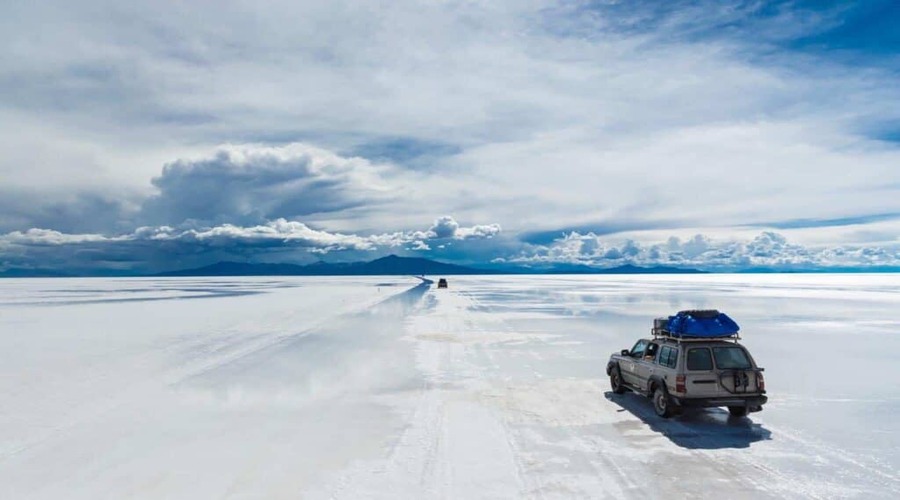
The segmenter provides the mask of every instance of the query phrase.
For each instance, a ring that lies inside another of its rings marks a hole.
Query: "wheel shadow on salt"
[[[666,419],[655,414],[651,401],[647,398],[633,393],[618,395],[608,391],[604,393],[607,400],[621,407],[621,411],[627,411],[636,417],[652,430],[664,436],[677,446],[688,449],[708,449],[749,448],[752,443],[771,440],[773,434],[761,424],[753,422],[749,417],[734,418],[729,415],[728,411],[718,408],[685,410],[683,414]]]

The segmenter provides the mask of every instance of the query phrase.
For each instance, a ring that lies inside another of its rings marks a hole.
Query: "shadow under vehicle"
[[[734,418],[726,411],[719,408],[688,412],[670,419],[662,419],[657,416],[652,408],[646,404],[646,399],[634,393],[616,394],[609,390],[604,396],[611,402],[621,407],[621,411],[627,411],[637,417],[642,422],[626,421],[613,424],[622,431],[634,431],[628,427],[646,425],[653,431],[663,435],[677,446],[688,449],[710,449],[747,448],[753,443],[772,439],[772,433],[761,424],[753,422],[750,418]]]

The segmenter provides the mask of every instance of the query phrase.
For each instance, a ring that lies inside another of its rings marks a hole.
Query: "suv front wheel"
[[[663,418],[669,418],[673,413],[668,395],[664,389],[657,387],[653,394],[653,405],[657,415]]]
[[[626,390],[622,382],[621,375],[619,368],[616,365],[610,372],[610,382],[611,388],[613,393],[618,394],[623,394]]]

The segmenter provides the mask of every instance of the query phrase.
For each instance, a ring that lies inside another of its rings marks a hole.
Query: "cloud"
[[[428,251],[432,248],[426,243],[417,239],[416,241],[413,241],[409,248],[410,250],[419,251]]]
[[[460,225],[450,216],[445,216],[436,220],[434,224],[429,230],[438,238],[450,238],[454,237]]]
[[[477,225],[470,227],[461,227],[452,216],[442,216],[436,220],[429,230],[429,235],[433,238],[437,238],[442,239],[446,238],[463,240],[466,239],[488,239],[500,234],[501,228],[499,224]]]
[[[455,235],[439,236],[431,230],[417,230],[364,235],[333,232],[312,228],[303,223],[280,218],[259,225],[245,226],[227,224],[205,227],[142,226],[129,233],[112,236],[97,234],[71,234],[45,229],[32,229],[25,231],[14,231],[0,236],[0,267],[41,267],[42,263],[66,269],[83,269],[93,264],[102,269],[104,262],[116,262],[115,268],[126,268],[132,271],[153,271],[173,268],[164,264],[167,255],[182,258],[188,255],[192,261],[208,263],[237,255],[251,260],[265,257],[271,254],[303,259],[302,253],[313,254],[346,253],[352,258],[366,259],[371,252],[390,251],[404,247],[411,251],[427,251],[431,249],[427,242],[433,239],[479,240],[491,238],[499,234],[499,226],[495,224],[481,226],[461,227],[455,223]],[[439,220],[453,220],[451,216]]]
[[[123,237],[115,238],[111,238],[97,234],[66,234],[55,230],[37,229],[30,229],[24,232],[18,231],[14,231],[3,236],[0,240],[3,244],[8,245],[55,246],[60,245],[116,241],[121,241]]]
[[[167,226],[157,227],[142,227],[126,237],[133,240],[150,241],[174,241],[191,243],[200,246],[223,246],[227,247],[238,246],[291,246],[305,248],[315,251],[326,253],[330,251],[351,250],[373,250],[377,245],[396,246],[406,242],[399,236],[392,239],[390,235],[383,235],[367,237],[315,230],[300,222],[288,221],[284,219],[277,219],[261,225],[244,227],[228,224],[200,229],[175,229]]]
[[[625,264],[645,266],[675,266],[717,271],[731,271],[755,267],[765,267],[779,269],[815,269],[838,267],[900,266],[900,241],[886,247],[865,247],[849,245],[829,246],[806,246],[789,242],[785,235],[765,230],[749,240],[717,240],[699,234],[685,240],[673,236],[662,242],[638,242],[629,238],[616,244],[594,234],[570,233],[548,245],[528,245],[516,256],[501,261],[536,266],[545,266],[555,264],[579,264],[597,267],[613,267]]]
[[[54,189],[44,189],[2,185],[0,189],[0,233],[20,229],[47,227],[66,232],[114,231],[126,229],[132,224],[132,219],[137,212],[141,199],[135,192],[104,192],[85,189],[72,190]]]
[[[278,218],[294,218],[324,213],[345,211],[355,207],[376,205],[387,201],[396,194],[383,179],[390,167],[374,164],[362,158],[345,158],[324,150],[303,144],[295,143],[277,147],[255,145],[221,146],[213,155],[193,160],[180,160],[167,164],[160,175],[151,181],[160,192],[145,202],[141,215],[143,220],[159,224],[179,224],[187,219],[206,223],[255,223]]]
[[[758,226],[770,227],[780,229],[811,228],[848,226],[900,219],[900,213],[895,212],[893,213],[882,213],[859,215],[830,219],[800,219],[752,224]]]

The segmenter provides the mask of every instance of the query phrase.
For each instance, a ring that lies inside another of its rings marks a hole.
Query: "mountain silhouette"
[[[156,276],[264,276],[268,275],[289,276],[343,276],[366,275],[412,275],[435,274],[457,275],[468,274],[496,274],[496,271],[473,268],[434,261],[422,258],[412,258],[390,255],[369,262],[335,263],[317,262],[309,265],[220,262],[204,267],[160,273]]]

